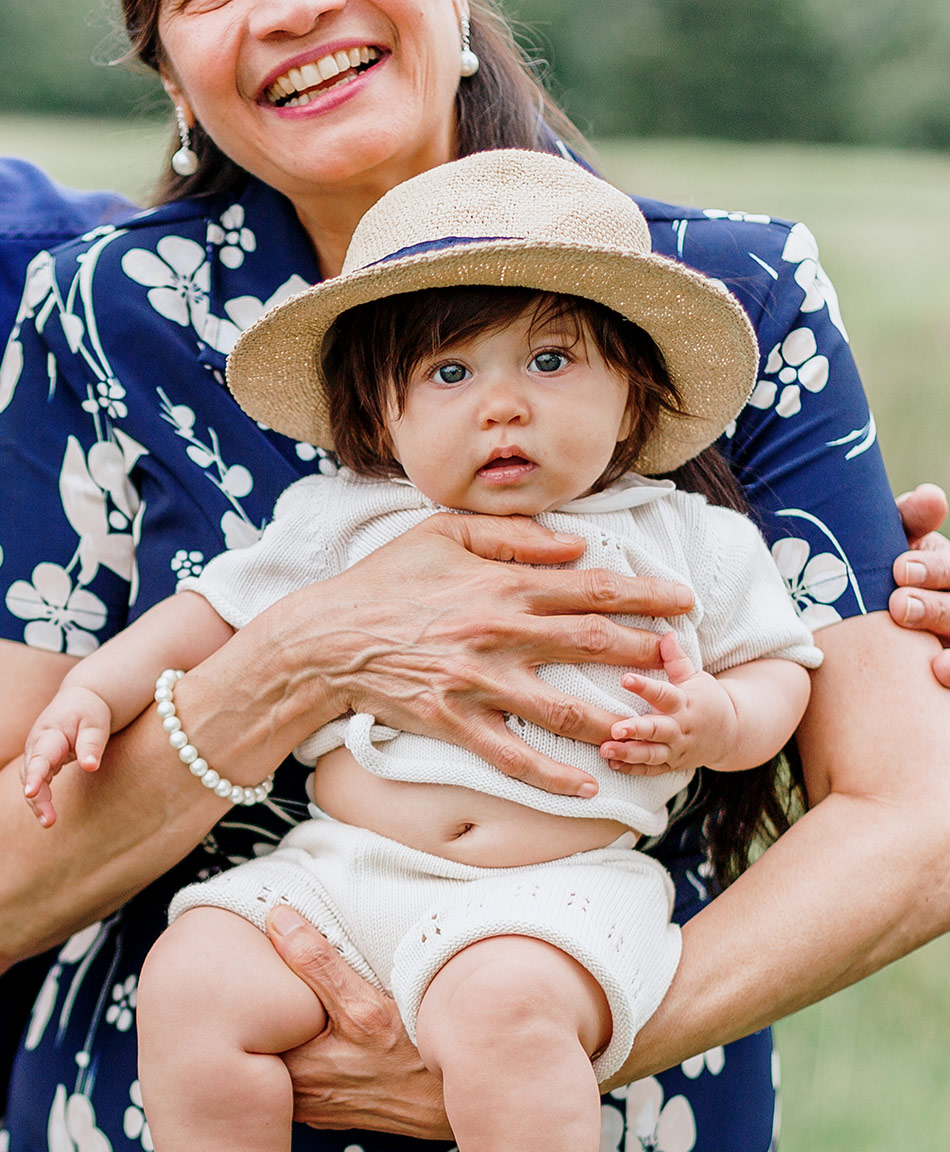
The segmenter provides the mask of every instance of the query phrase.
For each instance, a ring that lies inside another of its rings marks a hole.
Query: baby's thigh
[[[611,1033],[611,1015],[605,994],[593,976],[573,958],[547,942],[526,936],[499,936],[477,941],[452,957],[434,976],[420,1004],[417,1023],[419,1049],[427,1063],[430,1052],[436,1065],[447,1050],[456,1053],[460,1044],[470,1043],[482,1054],[496,1042],[510,1036],[539,1050],[551,1052],[543,1040],[575,1036],[589,1056],[605,1045]]]
[[[139,982],[137,1014],[140,1037],[144,1046],[150,1037],[194,1036],[197,1031],[219,1043],[261,1053],[280,1053],[304,1043],[323,1030],[327,1018],[318,996],[284,964],[266,936],[245,918],[221,908],[201,906],[186,911],[167,928],[147,956]]]

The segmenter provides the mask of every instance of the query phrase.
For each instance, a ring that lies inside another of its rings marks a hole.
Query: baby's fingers
[[[33,757],[34,760],[41,760],[46,767],[45,773],[38,763],[35,773],[25,772],[24,794],[28,804],[42,826],[49,827],[55,822],[56,814],[52,802],[49,780],[53,774],[48,771],[48,764],[40,758]]]
[[[672,714],[683,706],[686,700],[686,694],[675,685],[664,680],[650,678],[634,673],[627,673],[622,676],[621,683],[625,689],[636,694],[658,713]],[[618,739],[624,737],[618,737],[612,728],[612,734]]]
[[[696,668],[681,647],[674,633],[669,631],[661,639],[659,649],[664,671],[673,684],[681,684],[696,674]]]
[[[657,713],[649,713],[639,716],[630,717],[616,722],[610,728],[611,740],[619,742],[646,742],[652,744],[668,745],[676,738],[680,730],[675,720]]]
[[[88,772],[94,772],[99,768],[103,752],[109,737],[109,728],[94,724],[85,723],[80,726],[76,739],[76,759],[82,769]]]
[[[665,744],[639,741],[608,741],[600,746],[601,755],[608,761],[609,766],[613,769],[633,775],[653,776],[663,774],[670,771],[670,748]]]

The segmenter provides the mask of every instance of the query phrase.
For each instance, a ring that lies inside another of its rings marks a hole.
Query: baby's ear
[[[628,405],[623,415],[617,435],[617,443],[623,443],[629,438],[635,426],[634,416],[631,407]]]

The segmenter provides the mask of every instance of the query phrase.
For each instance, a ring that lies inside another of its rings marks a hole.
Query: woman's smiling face
[[[316,192],[351,187],[382,190],[453,157],[455,152],[455,97],[459,81],[461,0],[164,0],[159,26],[165,57],[164,76],[170,93],[233,161],[302,205]]]

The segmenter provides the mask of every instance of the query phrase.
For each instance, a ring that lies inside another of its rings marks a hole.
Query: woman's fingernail
[[[693,595],[690,589],[682,585],[676,585],[676,603],[678,607],[689,608],[693,603]]]
[[[596,783],[590,782],[581,785],[577,793],[580,798],[591,798],[596,795],[598,790]]]
[[[555,533],[554,538],[556,541],[568,544],[575,544],[583,540],[581,536],[572,534],[562,533]]]
[[[921,600],[910,595],[906,600],[904,616],[905,623],[910,624],[918,623],[923,619],[925,612],[925,606]]]
[[[925,565],[916,561],[906,561],[904,567],[906,582],[913,585],[921,584],[926,580],[927,572]]]
[[[268,915],[268,923],[275,934],[282,937],[286,937],[305,926],[306,922],[294,909],[286,905],[276,905]]]

